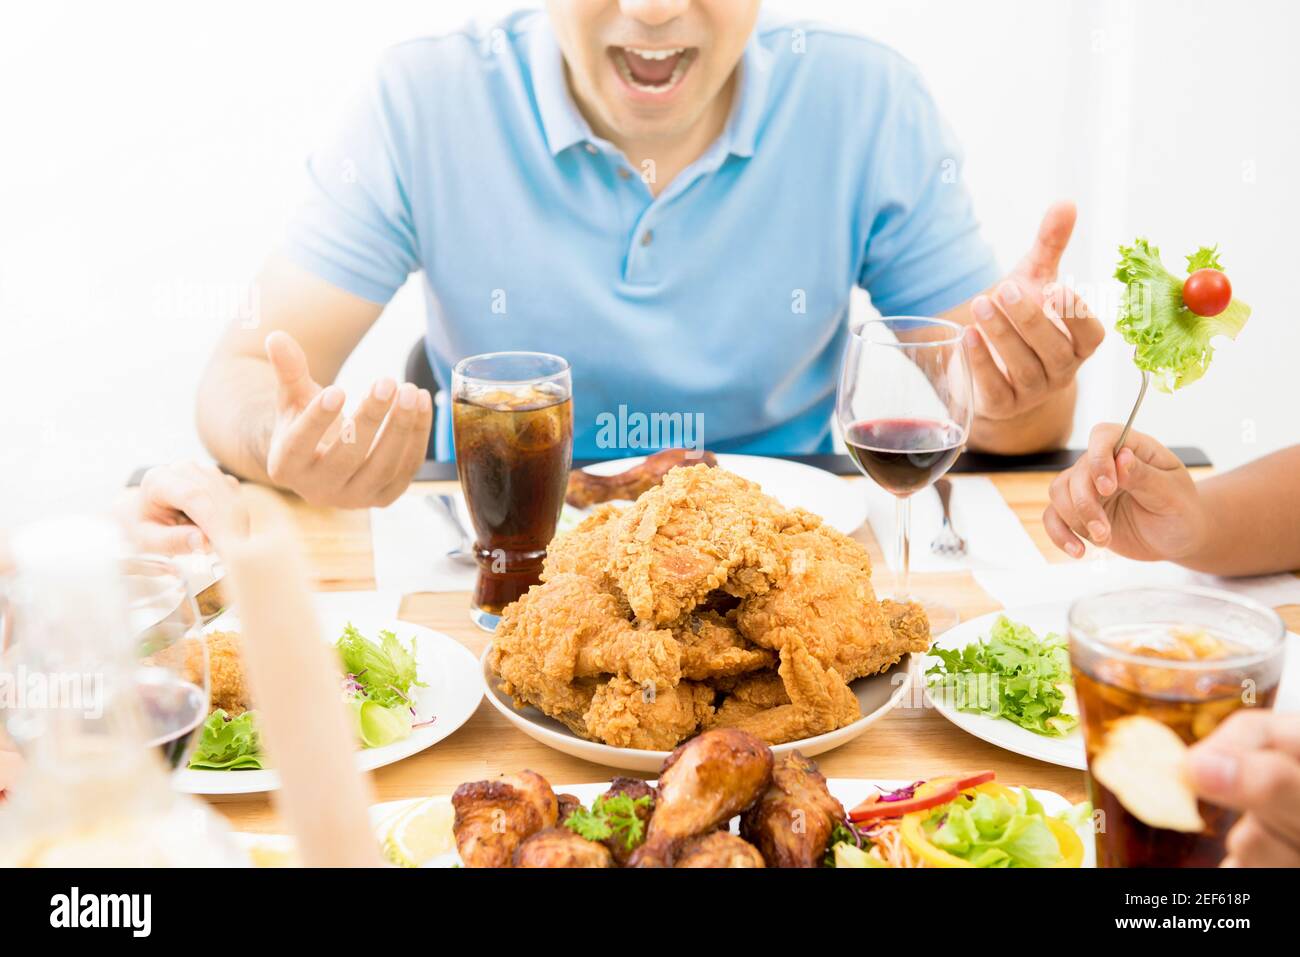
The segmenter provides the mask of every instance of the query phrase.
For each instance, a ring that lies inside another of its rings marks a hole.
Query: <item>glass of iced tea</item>
[[[1090,796],[1096,811],[1098,864],[1105,867],[1216,867],[1225,856],[1225,837],[1238,816],[1236,812],[1195,800],[1181,775],[1182,750],[1209,735],[1228,715],[1243,707],[1271,708],[1280,679],[1286,630],[1281,618],[1271,609],[1231,594],[1201,589],[1139,588],[1098,594],[1075,602],[1069,612],[1070,654],[1088,760]]]
[[[459,478],[476,534],[475,552],[479,568],[470,617],[485,630],[494,630],[501,611],[536,583],[562,508],[571,464],[573,431],[570,365],[562,357],[536,352],[499,352],[464,358],[453,369],[452,383],[454,444]]]

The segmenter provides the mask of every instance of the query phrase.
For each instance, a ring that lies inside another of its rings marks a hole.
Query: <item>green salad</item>
[[[958,651],[931,647],[930,654],[941,660],[927,671],[931,692],[952,703],[957,710],[1007,719],[1033,732],[1058,738],[1072,731],[1079,721],[1076,715],[1063,712],[1063,706],[1073,698],[1067,643],[1061,636],[1050,633],[1041,639],[1028,627],[1000,615],[987,638],[970,643]]]
[[[1232,290],[1219,259],[1217,248],[1203,247],[1187,257],[1187,276],[1184,280],[1170,273],[1160,260],[1159,249],[1140,237],[1132,246],[1122,246],[1115,277],[1125,284],[1116,330],[1135,348],[1135,362],[1139,369],[1152,373],[1158,388],[1169,393],[1199,379],[1207,369],[1214,352],[1209,340],[1220,335],[1235,339],[1252,312],[1246,304],[1231,297]]]

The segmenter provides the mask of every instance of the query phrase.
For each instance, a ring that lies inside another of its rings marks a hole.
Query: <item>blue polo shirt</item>
[[[375,303],[386,303],[412,272],[421,273],[427,302],[429,359],[443,391],[455,361],[472,354],[515,349],[558,353],[573,369],[576,457],[640,455],[677,422],[696,423],[708,449],[759,453],[829,451],[831,415],[851,289],[859,284],[883,314],[934,314],[959,304],[994,282],[998,273],[960,178],[961,153],[912,64],[871,39],[807,22],[761,20],[743,53],[732,112],[720,137],[656,197],[619,149],[593,134],[568,91],[561,53],[544,12],[527,10],[492,26],[406,42],[391,49],[331,144],[309,159],[310,196],[289,226],[288,257],[332,284]],[[452,456],[449,415],[440,410],[435,428],[438,458]]]

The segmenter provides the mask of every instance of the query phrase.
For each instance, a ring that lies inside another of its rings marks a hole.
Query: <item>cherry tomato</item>
[[[1185,282],[1183,288],[1183,302],[1190,311],[1199,316],[1208,317],[1217,316],[1227,308],[1232,298],[1231,283],[1222,271],[1212,268],[1203,268],[1192,273]]]

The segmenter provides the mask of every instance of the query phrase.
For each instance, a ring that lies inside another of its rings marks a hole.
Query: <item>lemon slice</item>
[[[435,858],[456,849],[453,833],[454,811],[447,797],[435,797],[419,801],[403,812],[392,822],[382,840],[382,849],[386,859],[397,866],[414,868],[423,866]]]

